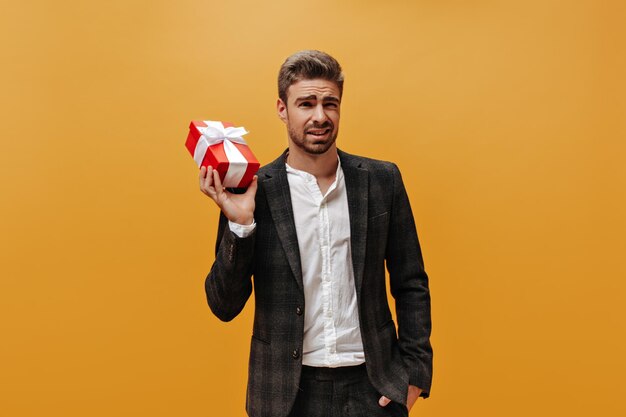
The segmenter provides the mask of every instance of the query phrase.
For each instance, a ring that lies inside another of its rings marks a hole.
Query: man
[[[289,57],[279,70],[277,111],[288,130],[288,149],[278,159],[261,169],[244,194],[233,194],[223,188],[218,174],[210,167],[200,170],[200,187],[221,209],[215,261],[205,283],[208,302],[213,313],[222,320],[229,321],[239,314],[252,292],[252,279],[254,275],[255,313],[251,344],[246,410],[251,417],[322,416],[406,416],[418,397],[429,397],[432,370],[432,351],[429,340],[431,326],[429,288],[410,205],[398,168],[390,163],[354,156],[336,148],[343,88],[343,75],[339,62],[320,51],[301,51]],[[386,295],[385,263],[389,272],[391,292],[396,301],[398,333],[393,322]]]

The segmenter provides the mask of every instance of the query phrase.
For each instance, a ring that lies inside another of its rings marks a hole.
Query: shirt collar
[[[297,175],[307,182],[314,183],[317,185],[317,180],[315,176],[305,171],[294,168],[285,162],[285,165],[287,174]],[[327,196],[335,189],[336,189],[338,184],[342,181],[344,177],[343,172],[341,165],[341,160],[338,155],[338,163],[335,177],[335,181],[330,186],[325,195]]]

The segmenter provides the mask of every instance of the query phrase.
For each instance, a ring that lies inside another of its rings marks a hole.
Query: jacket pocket
[[[373,222],[384,221],[388,218],[389,212],[385,211],[385,212],[378,214],[368,218],[368,222]]]

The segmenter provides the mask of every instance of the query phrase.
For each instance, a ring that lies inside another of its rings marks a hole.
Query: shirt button
[[[302,315],[303,313],[303,311],[301,307],[299,305],[296,309],[296,314],[298,315]]]
[[[300,349],[294,349],[292,353],[292,357],[295,359],[298,359],[300,355],[299,350]]]

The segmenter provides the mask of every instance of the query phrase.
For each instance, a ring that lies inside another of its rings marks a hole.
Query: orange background
[[[1,199],[0,296],[0,407],[6,416],[243,416],[253,303],[232,323],[223,324],[209,313],[202,284],[212,262],[217,211],[197,187],[197,169],[183,145],[191,119],[228,120],[249,129],[248,141],[261,162],[268,163],[286,146],[285,128],[275,115],[276,74],[284,58],[298,49],[317,48],[335,55],[345,68],[346,80],[339,145],[345,151],[398,162],[411,198],[431,282],[433,302],[435,369],[432,399],[418,402],[412,416],[626,416],[625,234],[626,170],[625,5],[620,1],[315,1],[62,1],[3,2],[0,18],[2,149],[0,156]]]

